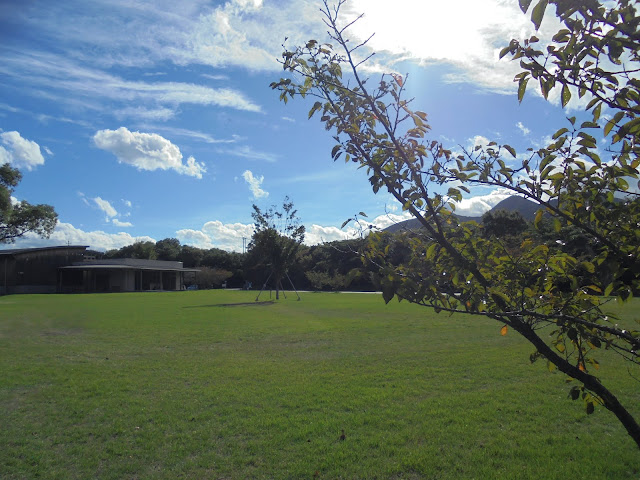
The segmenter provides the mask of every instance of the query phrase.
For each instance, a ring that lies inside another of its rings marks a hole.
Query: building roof
[[[60,267],[60,269],[71,270],[134,270],[157,271],[197,272],[201,270],[198,269],[166,266],[164,267],[160,266],[152,267],[138,266],[122,264],[106,264],[78,263],[70,266]]]
[[[8,249],[0,249],[0,256],[11,256],[20,254],[31,253],[35,253],[40,251],[65,250],[74,250],[81,249],[86,250],[89,246],[71,245],[65,245],[61,246],[54,246],[40,247],[30,248]]]
[[[92,260],[80,262],[76,262],[69,266],[60,267],[64,269],[87,270],[106,270],[110,269],[131,270],[144,270],[167,271],[200,271],[196,269],[183,268],[183,262],[175,261],[152,260],[142,259],[120,258],[122,259],[108,259]]]

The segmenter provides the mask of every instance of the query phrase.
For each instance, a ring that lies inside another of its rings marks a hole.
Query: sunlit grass
[[[602,409],[587,417],[581,404],[567,400],[568,387],[561,374],[549,374],[544,363],[529,364],[530,345],[515,335],[500,336],[500,325],[481,319],[462,316],[451,317],[401,302],[386,305],[378,295],[306,294],[299,303],[294,297],[277,303],[253,303],[255,292],[202,291],[198,292],[60,296],[13,296],[0,298],[0,445],[0,478],[239,478],[434,478],[443,479],[476,478],[534,479],[580,477],[587,471],[590,478],[636,478],[640,473],[640,454],[613,415]],[[640,387],[615,356],[600,357],[602,379],[640,417]],[[631,321],[640,302],[623,308],[622,315]]]

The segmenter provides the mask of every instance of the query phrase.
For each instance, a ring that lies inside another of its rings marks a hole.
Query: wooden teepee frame
[[[271,270],[255,300],[257,302],[259,298],[262,293],[266,288],[272,276],[273,276],[274,270]],[[282,284],[281,279],[275,286],[276,292],[281,291],[285,299],[287,298],[286,295],[285,290]],[[285,274],[297,296],[297,300],[300,302],[301,298],[287,272]],[[271,299],[272,288],[269,288],[269,294]]]

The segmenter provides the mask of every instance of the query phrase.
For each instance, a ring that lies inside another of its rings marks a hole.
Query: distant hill
[[[516,196],[511,196],[499,202],[491,211],[502,210],[519,212],[526,220],[533,221],[536,213],[540,206],[531,200]],[[404,230],[411,230],[420,228],[420,224],[417,219],[413,218],[390,226],[383,230],[392,233]],[[458,219],[462,222],[471,221],[475,221],[481,224],[481,217],[476,217],[457,215]]]
[[[501,210],[512,211],[516,211],[520,213],[522,217],[529,221],[533,221],[537,212],[541,207],[537,203],[519,196],[511,196],[496,204],[491,211]]]

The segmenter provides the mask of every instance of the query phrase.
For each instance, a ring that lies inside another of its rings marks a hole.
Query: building
[[[185,274],[194,274],[199,270],[184,268],[182,262],[138,259],[118,259],[98,260],[86,254],[87,246],[61,246],[36,248],[0,250],[0,294],[25,293],[78,293],[101,292],[121,292],[163,290],[183,290]]]

